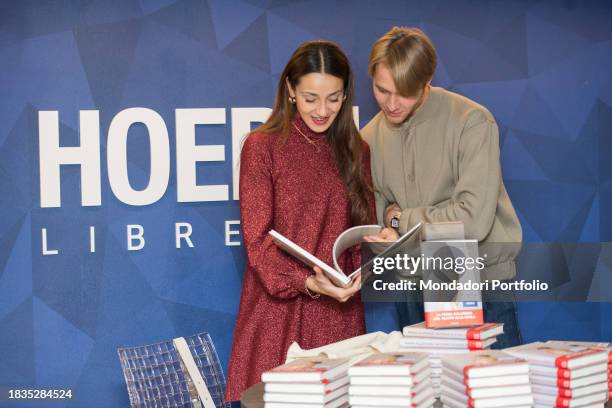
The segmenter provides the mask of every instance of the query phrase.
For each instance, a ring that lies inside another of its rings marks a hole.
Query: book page
[[[362,242],[364,237],[372,235],[376,235],[381,231],[382,227],[378,225],[364,225],[360,226],[355,226],[344,231],[336,240],[333,247],[333,260],[334,266],[338,271],[342,271],[339,265],[339,260],[342,254],[349,248]],[[351,277],[357,273],[360,269],[360,267],[349,275]]]
[[[375,258],[391,257],[398,253],[406,250],[405,245],[411,238],[416,237],[416,234],[420,229],[423,224],[422,222],[419,222],[409,230],[396,241],[389,244],[384,250],[374,257],[366,262],[362,262],[362,266],[355,271],[349,276],[351,279],[365,267],[365,270],[369,272],[370,268],[369,267],[374,261]],[[362,275],[362,282],[365,282],[369,277],[369,276]],[[336,253],[334,253],[334,262],[336,262]],[[406,253],[410,253],[407,250]]]

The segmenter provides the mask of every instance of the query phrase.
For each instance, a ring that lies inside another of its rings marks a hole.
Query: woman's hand
[[[309,276],[306,281],[306,285],[309,291],[331,297],[342,303],[348,301],[361,287],[361,274],[358,274],[349,287],[343,288],[336,286],[325,274],[320,268],[315,266],[314,269],[316,275]]]

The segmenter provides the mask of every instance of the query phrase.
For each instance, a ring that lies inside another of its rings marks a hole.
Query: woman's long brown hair
[[[277,92],[272,112],[268,120],[253,132],[280,133],[285,140],[289,134],[292,119],[296,113],[296,106],[289,102],[288,81],[294,89],[298,85],[300,78],[311,73],[321,73],[333,75],[343,81],[345,99],[337,116],[325,135],[332,148],[337,168],[344,183],[347,187],[349,200],[351,205],[351,221],[355,225],[371,222],[367,196],[370,189],[366,183],[363,172],[363,165],[362,140],[353,120],[352,108],[353,104],[353,77],[348,59],[342,50],[336,44],[326,41],[309,41],[299,46],[289,60],[279,80]]]

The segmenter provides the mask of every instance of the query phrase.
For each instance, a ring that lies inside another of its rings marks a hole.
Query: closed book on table
[[[424,369],[429,368],[429,362],[428,355],[424,353],[403,353],[378,353],[371,355],[348,368],[349,376],[372,376],[376,375],[383,376],[399,376],[403,375],[410,376],[415,374]]]
[[[606,371],[601,371],[601,372],[577,378],[560,378],[555,375],[550,376],[533,373],[530,377],[533,384],[553,386],[569,389],[573,389],[599,383],[606,381],[607,375]]]
[[[264,402],[274,402],[297,403],[313,403],[324,404],[334,400],[348,393],[348,385],[346,385],[329,393],[323,394],[305,394],[283,393],[271,393],[265,392],[263,397]]]
[[[292,383],[288,382],[278,383],[265,383],[264,387],[264,391],[274,393],[274,392],[304,394],[327,394],[349,383],[349,377],[345,374],[342,378],[335,379],[328,383],[313,382],[309,383]]]
[[[423,391],[427,390],[431,385],[430,381],[426,381],[414,386],[393,386],[385,385],[381,386],[361,385],[351,385],[349,388],[349,395],[381,396],[406,396],[413,397]]]
[[[391,385],[414,386],[429,380],[432,373],[431,368],[425,368],[414,374],[399,376],[351,376],[349,379],[351,385]]]
[[[581,387],[573,388],[563,388],[555,386],[535,384],[532,385],[534,393],[556,396],[566,398],[574,398],[599,393],[605,393],[608,389],[608,382],[599,382],[601,383],[592,384]]]
[[[595,350],[589,347],[580,346],[554,345],[548,344],[541,342],[536,342],[520,346],[505,349],[506,352],[521,358],[527,359],[531,363],[538,365],[551,366],[563,369],[571,369],[591,366],[600,363],[608,364],[608,352],[601,350]]]
[[[423,322],[403,327],[403,335],[412,337],[415,336],[420,337],[443,338],[448,338],[474,340],[483,340],[503,334],[503,323],[487,323],[471,327],[463,328],[457,328],[431,329],[426,327],[424,322]]]
[[[364,396],[360,395],[349,395],[349,404],[352,406],[361,406],[365,405],[369,406],[388,407],[411,407],[413,404],[418,405],[425,401],[429,401],[433,396],[433,391],[429,389],[413,396],[397,397]]]
[[[600,350],[604,350],[608,352],[608,362],[612,364],[612,343],[604,342],[596,342],[574,341],[549,340],[544,344],[555,346],[557,345],[573,347],[587,347]]]
[[[487,398],[518,395],[527,395],[532,393],[532,387],[529,383],[518,385],[508,385],[485,387],[479,387],[473,388],[468,386],[461,382],[456,381],[454,378],[446,376],[442,379],[441,385],[443,386],[464,394],[470,398]]]
[[[349,364],[349,359],[331,359],[323,357],[309,357],[307,358],[301,358],[274,368],[263,373],[261,378],[264,383],[271,382],[310,382],[329,383],[331,380],[345,375]]]
[[[494,398],[471,399],[466,396],[443,387],[442,388],[441,400],[445,406],[446,405],[452,408],[464,408],[468,407],[473,408],[499,408],[522,407],[529,407],[533,404],[534,398],[532,395],[509,396]]]
[[[416,352],[426,353],[432,357],[438,357],[442,355],[451,354],[463,354],[470,351],[466,349],[452,348],[443,348],[421,347],[400,347],[400,352],[409,352],[418,353]]]
[[[560,379],[578,379],[607,372],[606,365],[601,363],[579,368],[569,369],[558,368],[553,366],[547,366],[536,364],[530,364],[530,370],[532,375],[553,377]]]
[[[434,396],[432,394],[429,398],[422,401],[418,403],[414,403],[410,405],[403,405],[399,407],[403,408],[429,408],[433,407],[436,401]],[[365,405],[359,404],[361,405],[353,405],[350,407],[355,408],[381,408],[381,406],[377,404],[371,405]],[[285,408],[294,408],[292,407],[282,407]]]
[[[467,378],[478,378],[498,376],[528,374],[529,372],[529,365],[527,361],[522,359],[517,358],[498,350],[488,350],[454,355],[447,355],[442,357],[442,361],[443,367],[450,371],[461,373]]]
[[[466,386],[471,388],[494,387],[517,385],[523,385],[530,384],[530,376],[526,373],[518,375],[512,375],[496,376],[477,378],[469,378],[460,373],[455,372],[444,369],[443,372],[443,377],[450,378],[456,381],[461,382]]]
[[[405,337],[400,339],[399,344],[400,348],[417,348],[421,347],[432,348],[444,348],[470,350],[481,350],[489,347],[496,342],[496,338],[490,338],[482,340],[455,339],[449,338],[436,338],[416,337]]]
[[[341,396],[334,400],[324,404],[318,403],[297,403],[275,402],[265,402],[264,408],[348,408],[348,395],[346,394]]]
[[[567,398],[542,394],[534,394],[534,402],[539,405],[543,405],[545,404],[557,408],[561,408],[565,407],[569,408],[578,407],[582,407],[589,404],[602,404],[607,400],[608,392],[603,392],[575,398]]]

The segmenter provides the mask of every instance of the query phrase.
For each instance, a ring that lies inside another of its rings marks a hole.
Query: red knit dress
[[[278,249],[267,234],[270,229],[276,230],[332,266],[332,246],[339,234],[351,226],[350,207],[346,188],[337,171],[332,152],[324,134],[314,133],[297,114],[285,144],[278,135],[260,133],[251,135],[246,139],[241,153],[240,168],[240,203],[242,231],[247,260],[229,367],[226,400],[231,401],[239,400],[242,392],[250,386],[261,381],[262,372],[284,363],[288,347],[296,340],[302,348],[314,348],[362,334],[365,330],[363,307],[358,293],[344,304],[326,296],[312,300],[305,291],[305,282],[308,276],[314,273],[309,267]],[[342,258],[343,271],[349,273],[358,267],[358,251]],[[371,185],[369,149],[364,141],[363,169],[367,182]],[[374,199],[371,193],[368,197],[371,218],[375,220]]]

